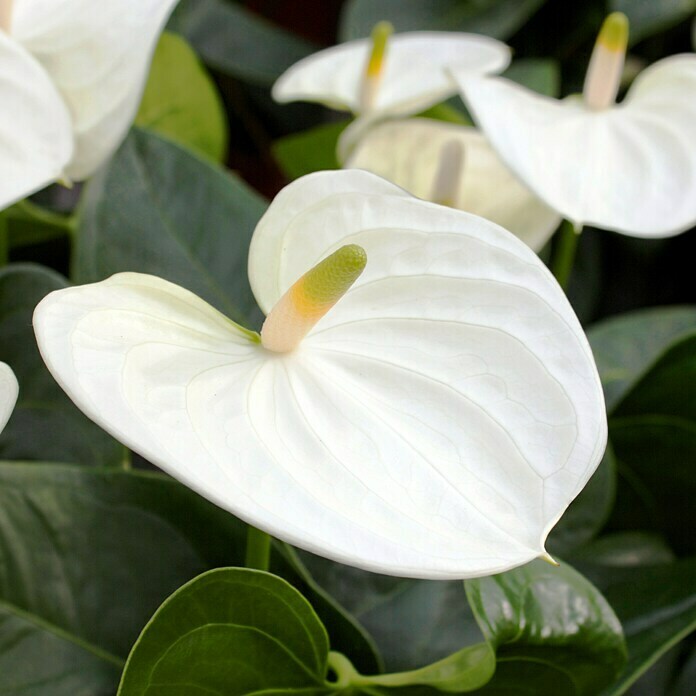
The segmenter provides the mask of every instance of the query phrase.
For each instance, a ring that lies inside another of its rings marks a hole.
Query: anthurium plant
[[[226,0],[0,0],[0,658],[0,693],[34,696],[176,696],[285,694],[618,696],[625,693],[685,696],[696,691],[696,545],[692,532],[696,480],[696,309],[688,241],[696,219],[696,73],[690,14],[683,6],[627,0],[595,3],[348,0],[314,7]]]

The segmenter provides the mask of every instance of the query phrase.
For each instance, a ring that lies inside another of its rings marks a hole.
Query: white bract
[[[587,76],[583,99],[554,100],[537,94],[507,80],[493,77],[479,78],[454,70],[465,100],[476,121],[502,159],[542,200],[579,227],[586,224],[641,237],[664,237],[680,233],[696,224],[696,56],[692,54],[673,56],[657,62],[638,76],[621,104],[615,104],[628,36],[627,20],[617,12],[608,17],[598,39]]]
[[[267,316],[261,335],[242,329],[192,293],[156,277],[124,272],[96,284],[59,290],[46,297],[35,310],[34,324],[40,350],[51,372],[77,405],[119,440],[213,502],[276,537],[337,561],[384,573],[425,578],[464,578],[500,572],[543,555],[546,535],[598,466],[606,444],[606,420],[602,391],[590,348],[570,305],[552,276],[529,248],[497,225],[467,213],[422,201],[369,172],[350,170],[312,174],[295,181],[279,194],[257,226],[250,249],[249,276],[256,299]]]
[[[0,113],[0,209],[59,179],[82,180],[91,175],[117,148],[135,116],[145,83],[150,59],[160,31],[177,0],[110,0],[106,2],[91,0],[0,0],[0,97],[3,107]]]
[[[535,251],[539,251],[553,234],[561,220],[560,216],[523,185],[499,158],[482,134],[474,128],[428,119],[411,118],[404,120],[394,120],[377,125],[361,138],[346,163],[345,167],[364,169],[384,177],[418,197],[467,211],[488,219],[511,231]]]
[[[12,370],[7,364],[0,362],[0,433],[4,429],[13,411],[16,404],[19,389],[17,380]]]
[[[376,25],[371,39],[355,40],[320,51],[296,63],[277,80],[272,89],[272,97],[279,102],[306,101],[318,102],[338,110],[347,110],[359,117],[342,134],[338,147],[339,160],[345,160],[354,144],[371,124],[390,117],[407,115],[419,112],[455,94],[458,88],[448,69],[454,66],[463,73],[477,75],[501,72],[510,64],[510,48],[495,39],[475,34],[448,32],[408,32],[391,36],[391,25],[383,22]]]

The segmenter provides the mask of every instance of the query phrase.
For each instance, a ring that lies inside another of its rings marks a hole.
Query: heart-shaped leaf
[[[265,202],[239,179],[198,158],[190,152],[151,133],[133,130],[108,167],[92,180],[87,190],[81,216],[73,274],[76,282],[83,283],[100,280],[120,271],[139,271],[154,274],[182,285],[211,303],[232,318],[245,322],[255,314],[256,305],[248,284],[246,269],[248,245],[255,226],[266,207]]]
[[[211,571],[193,580],[173,594],[157,611],[138,640],[129,657],[119,690],[119,696],[144,696],[155,691],[172,696],[189,696],[194,693],[232,696],[260,692],[329,692],[325,685],[329,644],[324,627],[306,599],[288,583],[270,573],[240,568],[227,568]]]

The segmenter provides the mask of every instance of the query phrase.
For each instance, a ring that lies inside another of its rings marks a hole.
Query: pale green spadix
[[[664,237],[677,234],[696,225],[696,56],[692,53],[673,56],[659,61],[638,75],[621,104],[616,102],[628,37],[628,21],[619,12],[608,16],[598,38],[587,73],[583,98],[559,101],[544,97],[499,77],[475,77],[454,69],[454,75],[475,121],[503,161],[537,196],[578,227],[589,225],[642,237]]]
[[[279,193],[254,231],[249,258],[249,281],[268,322],[289,292],[325,312],[290,351],[274,352],[189,291],[153,276],[125,273],[95,284],[55,291],[38,305],[33,321],[41,354],[58,382],[87,415],[128,446],[216,504],[275,537],[337,561],[388,574],[432,578],[464,578],[501,572],[542,555],[547,534],[599,464],[606,442],[606,418],[601,386],[586,338],[566,298],[546,268],[526,245],[493,223],[467,213],[422,201],[367,171],[320,172],[295,181]]]
[[[522,183],[499,158],[482,133],[473,128],[422,118],[392,120],[376,125],[359,138],[344,166],[367,170],[384,177],[421,198],[471,212],[486,218],[506,228],[536,251],[540,250],[556,230],[561,220],[559,214],[550,208]]]
[[[19,388],[16,378],[12,370],[7,364],[0,362],[0,433],[4,429],[14,409],[17,400]]]
[[[134,119],[146,80],[149,62],[159,34],[177,0],[124,0],[100,3],[96,12],[94,0],[0,0],[0,140],[0,210],[43,187],[58,180],[79,181],[87,178],[116,150]]]

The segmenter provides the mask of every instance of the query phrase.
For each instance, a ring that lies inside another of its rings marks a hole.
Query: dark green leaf
[[[0,270],[0,360],[7,362],[14,370],[20,385],[19,397],[16,409],[0,438],[0,456],[6,459],[51,460],[98,465],[120,465],[124,459],[125,449],[85,417],[72,403],[47,370],[37,348],[32,327],[32,314],[37,303],[48,293],[66,286],[67,282],[62,276],[46,268],[27,264],[12,264]]]
[[[71,231],[71,219],[67,217],[44,209],[28,200],[23,200],[0,213],[0,219],[6,223],[9,237],[8,242],[11,249],[40,243],[68,235]]]
[[[614,525],[624,529],[654,529],[664,534],[671,547],[679,553],[696,553],[696,540],[693,534],[685,533],[685,525],[693,516],[693,502],[696,497],[696,424],[688,421],[659,416],[636,416],[611,420],[611,436],[620,469],[627,481],[640,492],[645,508],[637,510],[621,504],[622,488],[617,499],[617,510],[613,518]]]
[[[627,15],[630,25],[630,43],[634,44],[644,39],[668,29],[682,21],[691,18],[696,10],[696,0],[609,0],[609,11],[621,11]]]
[[[177,590],[157,611],[134,646],[126,666],[118,696],[143,696],[154,693],[170,696],[190,696],[195,693],[231,696],[267,691],[321,690],[325,685],[329,645],[325,629],[305,598],[285,581],[269,573],[241,568],[229,568],[210,571]]]
[[[165,32],[160,38],[152,63],[148,80],[136,119],[136,125],[155,131],[216,161],[224,160],[227,148],[227,125],[223,105],[213,82],[206,72],[196,55],[184,39],[174,34]]]
[[[406,2],[399,0],[349,0],[345,6],[341,23],[340,34],[343,40],[362,38],[369,35],[373,26],[381,20],[389,20],[397,31],[430,30],[461,31],[485,34],[500,39],[507,39],[523,26],[532,15],[544,4],[545,0],[410,0]]]
[[[384,659],[387,670],[392,672],[415,669],[444,658],[466,646],[481,641],[481,634],[468,604],[462,583],[458,581],[433,581],[398,578],[380,575],[346,566],[303,552],[301,558],[318,584],[325,589],[366,628],[375,640]]]
[[[597,565],[621,568],[669,563],[675,559],[674,554],[661,537],[653,533],[645,532],[621,532],[605,536],[592,542],[573,554],[574,562],[583,562]]]
[[[247,257],[249,242],[256,224],[266,207],[265,202],[238,178],[225,172],[174,144],[151,133],[133,130],[110,164],[89,183],[81,213],[73,275],[77,283],[98,281],[120,271],[135,271],[154,274],[181,285],[200,296],[237,321],[244,323],[258,316],[247,278]]]
[[[161,475],[58,465],[0,463],[0,664],[0,693],[6,693],[9,684],[30,686],[37,677],[31,696],[113,695],[120,671],[113,667],[126,657],[139,632],[162,601],[179,586],[205,570],[222,565],[243,563],[247,528],[241,522],[170,479]],[[330,598],[311,587],[283,555],[275,555],[272,568],[302,589],[330,628],[333,642],[369,671],[379,666],[361,629],[346,617]],[[101,692],[94,684],[104,684]]]
[[[547,545],[551,553],[567,557],[569,553],[590,541],[602,528],[608,519],[613,507],[616,493],[616,462],[610,445],[601,463],[589,482],[570,506],[551,533]]]
[[[495,676],[480,694],[509,694],[552,695],[585,694],[595,696],[603,688],[614,681],[624,664],[626,652],[620,624],[606,600],[588,581],[566,564],[554,569],[542,561],[536,561],[521,568],[496,576],[466,582],[467,595],[488,642],[497,652],[497,666]]]
[[[606,320],[594,326],[587,332],[604,386],[608,412],[612,412],[641,376],[672,344],[696,331],[696,307],[671,307],[643,309]]]
[[[617,682],[602,692],[602,696],[619,696],[668,650],[696,628],[696,558],[675,563],[643,568],[635,568],[629,571],[623,569],[613,573],[607,573],[603,582],[604,593],[622,622],[628,645],[629,661]]]
[[[696,424],[696,330],[693,334],[673,343],[665,351],[636,382],[631,390],[617,406],[614,413],[616,417],[646,414],[657,414],[690,420]]]
[[[222,0],[182,0],[176,9],[169,24],[169,29],[185,36],[208,65],[242,80],[266,86],[270,86],[281,73],[293,64],[318,49],[316,46],[268,22],[240,5]]]
[[[348,123],[344,121],[315,127],[303,132],[286,136],[276,141],[272,148],[274,156],[284,174],[290,181],[315,171],[339,169],[340,166],[336,157],[336,148],[339,136]]]

